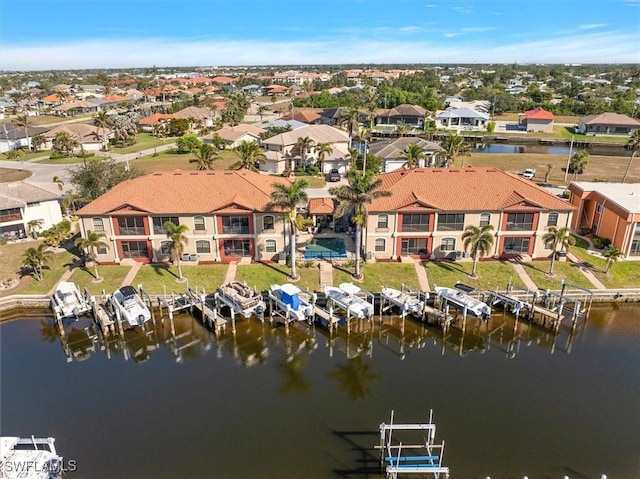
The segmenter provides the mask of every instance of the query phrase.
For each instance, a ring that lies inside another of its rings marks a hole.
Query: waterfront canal
[[[470,321],[464,336],[454,327],[445,339],[441,330],[410,320],[386,320],[381,324],[360,323],[348,338],[344,327],[330,339],[325,329],[292,328],[290,333],[253,320],[239,322],[236,337],[229,333],[217,338],[189,315],[176,316],[174,332],[166,319],[147,336],[127,332],[126,342],[91,340],[78,322],[62,341],[48,319],[20,319],[0,324],[0,423],[2,435],[54,436],[59,453],[77,464],[77,470],[66,477],[108,478],[209,477],[242,478],[384,478],[377,468],[378,424],[388,421],[393,408],[397,422],[424,422],[433,408],[438,440],[446,440],[444,464],[450,467],[452,478],[563,478],[599,478],[602,473],[613,479],[640,477],[640,305],[594,305],[589,319],[572,333],[563,327],[557,336],[521,321],[514,336],[514,320],[506,314],[493,315],[488,325]]]

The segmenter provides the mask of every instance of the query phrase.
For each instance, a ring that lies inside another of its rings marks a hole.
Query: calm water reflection
[[[68,327],[63,340],[48,319],[24,319],[1,324],[1,426],[3,435],[50,435],[56,437],[59,452],[78,463],[78,471],[68,477],[187,477],[378,478],[377,456],[371,447],[378,443],[378,427],[394,408],[398,422],[420,422],[432,407],[440,439],[446,440],[445,461],[455,478],[557,477],[598,478],[604,472],[611,478],[640,478],[640,308],[636,306],[595,306],[589,320],[572,335],[565,329],[556,337],[547,332],[501,315],[493,317],[488,325],[469,323],[465,335],[453,328],[448,336],[411,320],[386,320],[381,324],[360,323],[349,337],[343,329],[331,338],[324,329],[292,328],[290,332],[254,321],[239,322],[237,332],[217,338],[189,315],[177,316],[173,331],[167,320],[147,334],[128,332],[124,340],[103,340],[80,322]]]

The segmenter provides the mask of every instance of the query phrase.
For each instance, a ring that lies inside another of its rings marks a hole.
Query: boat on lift
[[[57,454],[55,447],[55,439],[51,437],[44,438],[28,437],[4,437],[0,438],[0,477],[10,479],[57,479],[61,477],[63,470],[63,458]]]
[[[420,315],[424,310],[425,304],[429,297],[429,292],[409,291],[388,287],[381,287],[381,297],[391,304],[401,309],[403,313]]]
[[[142,326],[151,319],[151,314],[150,310],[145,303],[136,289],[130,285],[119,287],[111,297],[111,305],[117,318],[127,327]]]
[[[76,318],[83,314],[88,313],[91,309],[91,305],[81,294],[74,282],[62,281],[57,285],[51,298],[51,308],[57,320],[69,318]]]
[[[262,317],[266,309],[266,305],[262,297],[262,294],[250,287],[245,283],[237,281],[232,281],[218,287],[216,294],[220,301],[231,309],[236,313],[248,318],[254,315]]]
[[[278,310],[288,318],[294,321],[305,321],[310,322],[314,314],[314,309],[312,304],[308,300],[303,297],[303,291],[295,285],[288,283],[280,285],[276,284],[272,284],[268,293],[269,298],[273,300]]]
[[[324,292],[327,298],[328,302],[332,302],[339,308],[345,311],[348,316],[360,318],[368,318],[372,317],[374,313],[373,298],[372,294],[351,283],[341,283],[338,287],[330,286],[324,286]],[[371,297],[372,301],[367,301],[366,297]]]
[[[467,312],[479,318],[487,320],[491,313],[491,309],[489,305],[471,296],[465,292],[457,288],[441,287],[436,286],[434,289],[438,295],[446,300],[451,305],[458,309],[463,311],[466,309]]]

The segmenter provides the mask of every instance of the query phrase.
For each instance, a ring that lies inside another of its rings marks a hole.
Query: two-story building
[[[26,238],[29,233],[29,223],[33,221],[38,225],[34,231],[39,232],[50,228],[62,220],[62,214],[59,201],[60,196],[25,182],[13,182],[9,183],[0,183],[0,239],[13,240]]]
[[[552,252],[542,239],[549,226],[565,227],[571,224],[574,206],[519,176],[495,168],[469,168],[463,169],[425,168],[411,170],[403,169],[379,175],[382,180],[381,188],[390,192],[392,196],[375,199],[370,206],[364,248],[368,256],[380,259],[396,259],[403,255],[424,259],[460,258],[464,250],[462,235],[467,226],[493,225],[495,237],[491,257],[547,257]]]
[[[200,263],[228,262],[246,257],[252,260],[272,260],[285,249],[285,226],[282,212],[274,211],[270,208],[272,183],[293,181],[285,178],[275,178],[246,170],[224,171],[177,171],[154,173],[121,183],[78,211],[83,236],[89,230],[105,234],[110,245],[98,251],[97,260],[101,263],[119,263],[126,258],[145,263],[169,261],[171,244],[163,225],[168,221],[188,227],[185,253],[196,255]]]

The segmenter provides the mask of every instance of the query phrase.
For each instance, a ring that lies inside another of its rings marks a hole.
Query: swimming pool
[[[341,238],[317,238],[305,246],[305,259],[337,258],[347,258],[344,240]]]

